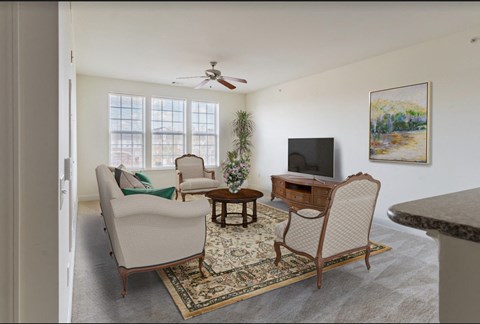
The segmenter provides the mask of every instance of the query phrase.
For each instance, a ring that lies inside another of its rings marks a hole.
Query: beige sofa
[[[96,174],[100,197],[100,203],[113,254],[116,260],[123,284],[122,297],[126,295],[127,276],[131,273],[149,271],[177,264],[198,258],[200,271],[202,275],[202,264],[205,254],[204,249],[206,237],[206,216],[210,211],[210,204],[206,198],[188,202],[182,202],[174,201],[155,196],[140,194],[125,196],[117,184],[111,169],[105,165],[99,165],[96,169]]]

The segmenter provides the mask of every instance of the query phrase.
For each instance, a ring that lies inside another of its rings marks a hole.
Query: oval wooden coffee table
[[[230,193],[228,189],[215,189],[206,193],[205,196],[212,199],[212,222],[214,222],[221,225],[221,227],[226,227],[226,225],[232,225],[236,226],[241,225],[245,228],[249,224],[257,221],[257,211],[256,200],[262,197],[263,193],[259,191],[251,189],[241,189],[237,194]],[[234,212],[227,212],[227,203],[242,203],[242,213]],[[242,223],[226,223],[226,217],[229,215],[242,215]],[[220,215],[216,215],[216,203],[218,202],[222,204],[222,211]],[[252,214],[247,214],[247,203],[253,202]],[[216,219],[219,217],[221,218],[220,222]],[[248,221],[248,217],[252,217],[250,221]]]

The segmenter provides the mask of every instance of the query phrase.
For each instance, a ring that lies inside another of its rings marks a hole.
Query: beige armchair
[[[317,287],[321,288],[322,278],[322,269],[324,262],[355,251],[366,250],[365,259],[367,269],[370,269],[369,259],[370,251],[370,245],[369,238],[372,220],[379,190],[381,185],[379,181],[374,179],[368,174],[359,173],[349,177],[333,189],[330,196],[330,201],[325,211],[321,212],[311,209],[302,209],[297,211],[291,207],[289,214],[289,219],[275,226],[275,240],[274,247],[276,254],[275,266],[281,261],[281,246],[295,253],[308,257],[314,261],[317,269]]]
[[[185,201],[185,195],[190,194],[204,194],[209,191],[218,188],[221,183],[215,179],[215,171],[205,169],[203,158],[197,156],[192,154],[186,154],[175,159],[176,177],[176,199],[180,193],[182,197],[182,201]]]

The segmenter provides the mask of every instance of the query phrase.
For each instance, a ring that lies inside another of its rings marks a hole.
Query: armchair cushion
[[[173,195],[175,191],[175,187],[168,187],[166,188],[155,189],[139,188],[126,188],[122,189],[122,191],[125,195],[142,194],[147,194],[156,196],[168,199],[172,199]]]
[[[211,179],[205,178],[192,178],[188,179],[184,179],[186,180],[180,184],[180,189],[183,191],[187,190],[191,190],[206,189],[215,188],[219,186],[219,181]]]

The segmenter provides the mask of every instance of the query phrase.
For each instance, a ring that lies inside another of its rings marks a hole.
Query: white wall
[[[64,176],[63,159],[69,150],[68,133],[68,87],[68,77],[75,78],[75,72],[69,61],[71,44],[70,9],[68,2],[11,2],[0,4],[0,93],[2,100],[2,115],[0,122],[1,175],[4,183],[0,190],[0,322],[69,322],[70,318],[73,267],[67,272],[67,265],[73,261],[73,253],[69,249],[68,219],[71,202],[67,199],[63,207],[59,206],[60,180]]]
[[[78,74],[77,78],[78,134],[78,190],[79,200],[89,200],[98,199],[98,190],[95,175],[95,168],[100,164],[109,164],[109,136],[108,105],[108,93],[112,92],[147,96],[147,101],[153,96],[162,96],[194,100],[219,102],[219,150],[220,162],[226,157],[226,152],[232,148],[231,123],[237,110],[245,109],[245,95],[242,94],[203,90],[196,90],[189,88],[98,77],[83,75]],[[155,187],[159,188],[175,185],[175,174],[173,170],[150,170],[144,171],[152,180]],[[221,171],[217,167],[216,172],[216,178],[222,180]]]
[[[13,178],[13,95],[12,82],[13,72],[12,68],[13,64],[13,7],[11,3],[1,1],[0,6],[0,98],[2,98],[0,105],[0,153],[0,178],[3,179],[3,184],[0,188],[0,305],[0,322],[12,322],[14,319],[13,303],[14,261],[13,255],[14,245],[14,237],[13,190],[12,190],[14,183]]]
[[[71,52],[73,48],[73,32],[71,8],[69,2],[58,2],[59,11],[58,50],[59,81],[58,86],[59,105],[58,110],[58,140],[59,144],[58,151],[58,179],[68,179],[65,168],[64,160],[70,156],[75,163],[75,153],[76,136],[74,127],[70,130],[70,124],[76,124],[70,120],[74,120],[76,107],[75,88],[76,72],[74,63],[71,59]],[[75,165],[73,162],[73,167],[71,180],[65,180],[64,185],[66,192],[63,196],[63,206],[59,209],[58,226],[58,258],[59,275],[58,279],[59,291],[59,312],[58,317],[60,322],[70,321],[71,317],[73,290],[73,277],[75,249],[75,238],[77,202],[76,191]],[[69,79],[71,83],[71,92],[69,88]]]
[[[287,173],[287,138],[292,137],[334,137],[336,149],[336,179],[342,179],[359,171],[366,172],[383,182],[374,219],[402,230],[410,229],[395,224],[388,219],[386,212],[389,206],[396,203],[480,186],[480,174],[478,167],[480,159],[480,58],[480,44],[470,44],[470,38],[480,35],[480,27],[465,32],[375,57],[312,76],[278,85],[247,95],[247,109],[253,113],[256,124],[254,139],[255,146],[252,171],[249,180],[250,185],[267,191],[271,190],[270,175]],[[432,81],[431,132],[431,165],[372,162],[368,161],[369,135],[369,92],[427,81]]]

